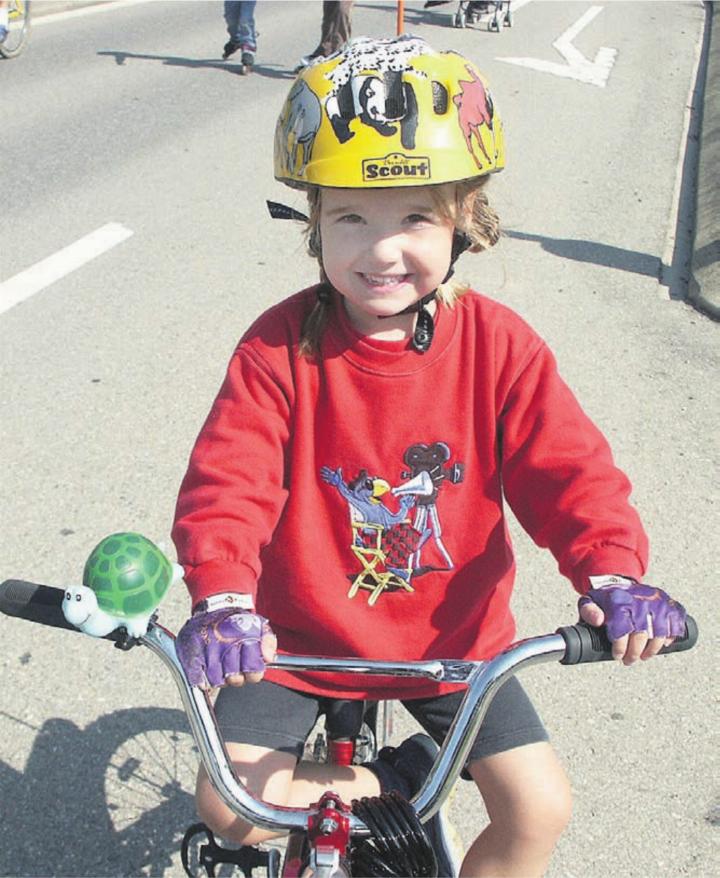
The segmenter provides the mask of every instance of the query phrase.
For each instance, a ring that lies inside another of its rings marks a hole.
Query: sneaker
[[[224,61],[241,48],[241,44],[236,42],[232,40],[230,40],[224,45],[222,57]]]
[[[317,47],[313,52],[303,56],[300,59],[299,65],[294,69],[296,73],[301,71],[308,66],[314,61],[319,58],[325,57],[321,49]]]
[[[407,739],[398,748],[386,747],[378,753],[378,761],[385,763],[376,774],[396,789],[407,799],[412,798],[422,787],[435,761],[439,749],[436,743],[426,734],[418,733]],[[450,823],[446,812],[448,804],[447,800],[439,811],[429,820],[424,823],[424,827],[436,855],[438,867],[438,878],[452,878],[458,874],[462,858],[462,852],[457,835]],[[392,774],[396,775],[397,784],[393,782]],[[392,771],[387,771],[388,765]]]

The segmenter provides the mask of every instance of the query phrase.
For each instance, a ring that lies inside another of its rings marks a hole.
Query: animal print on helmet
[[[343,59],[337,66],[326,75],[336,89],[344,85],[354,78],[372,71],[381,73],[409,71],[420,77],[426,78],[425,74],[411,67],[410,62],[412,58],[425,54],[429,54],[433,52],[424,40],[407,35],[401,37],[385,40],[380,40],[363,37],[357,38],[349,42],[340,53]]]

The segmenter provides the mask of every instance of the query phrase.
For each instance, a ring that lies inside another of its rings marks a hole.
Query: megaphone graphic
[[[427,471],[422,471],[417,476],[397,487],[391,489],[391,493],[396,496],[410,495],[425,496],[429,496],[433,493],[434,487],[431,477]]]

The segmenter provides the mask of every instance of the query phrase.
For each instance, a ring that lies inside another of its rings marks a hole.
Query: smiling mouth
[[[398,286],[406,282],[409,278],[409,274],[378,275],[365,273],[362,273],[361,276],[366,283],[372,287],[393,287]]]
[[[90,616],[90,613],[86,611],[82,618],[77,617],[74,619],[67,618],[75,627],[79,627],[89,620]]]

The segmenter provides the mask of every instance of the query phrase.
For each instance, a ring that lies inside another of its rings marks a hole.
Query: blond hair
[[[454,183],[449,183],[428,187],[440,216],[451,221],[457,231],[465,234],[470,240],[469,252],[482,252],[496,244],[500,236],[500,223],[497,214],[490,205],[485,189],[489,178],[484,176]],[[299,347],[300,356],[313,357],[318,351],[321,338],[329,317],[331,299],[329,291],[321,291],[313,307],[303,322]],[[320,267],[322,284],[328,284],[323,268],[320,229],[321,188],[317,186],[308,186],[307,194],[309,212],[306,235],[308,253],[317,259]],[[451,308],[455,301],[468,290],[468,285],[451,278],[437,287],[437,300]]]

